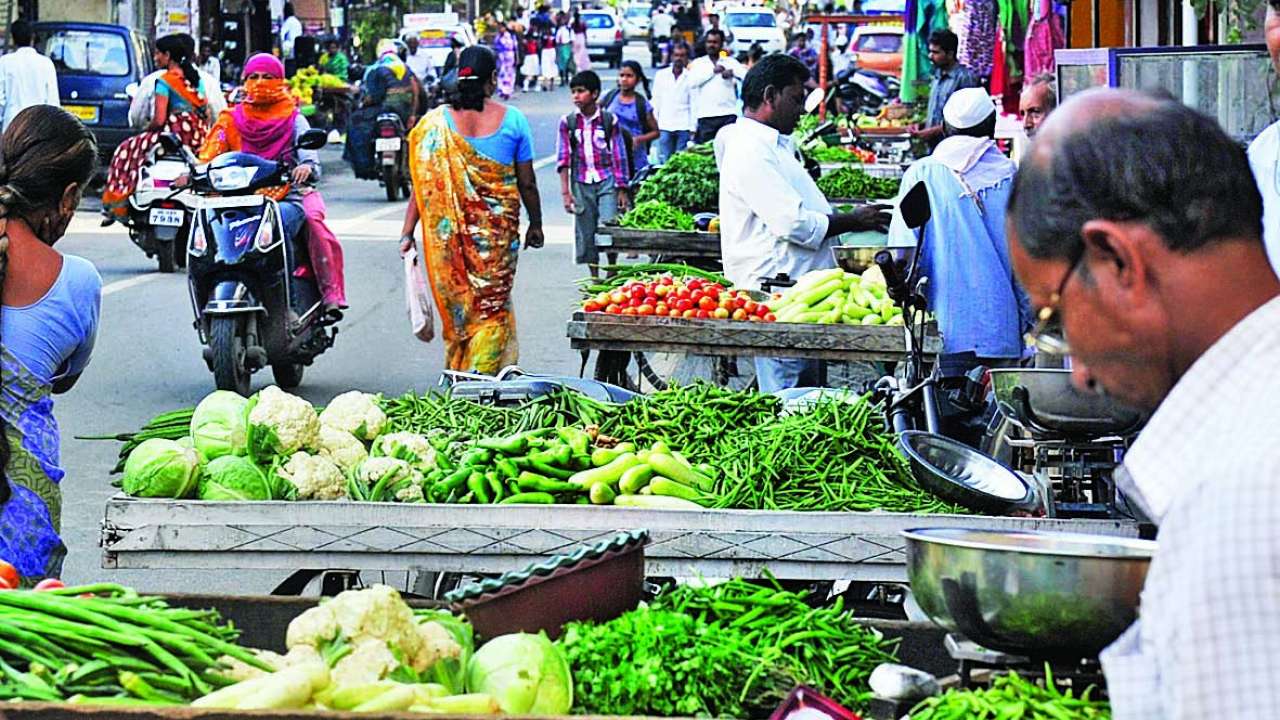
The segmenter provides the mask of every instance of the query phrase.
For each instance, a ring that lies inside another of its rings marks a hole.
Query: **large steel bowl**
[[[875,265],[875,255],[879,252],[885,250],[889,251],[895,262],[903,269],[910,265],[917,249],[913,246],[889,246],[883,243],[844,244],[833,246],[832,251],[837,266],[848,272],[860,274]]]
[[[1092,658],[1115,639],[1136,619],[1140,593],[1157,543],[1136,539],[1079,534],[1023,531],[1002,532],[956,528],[930,528],[905,531],[909,583],[918,604],[938,624],[987,648],[1040,658]]]
[[[991,369],[990,375],[995,398],[1000,409],[1015,422],[1033,431],[1084,436],[1127,435],[1137,431],[1145,421],[1143,415],[1104,396],[1079,391],[1072,385],[1070,369]]]

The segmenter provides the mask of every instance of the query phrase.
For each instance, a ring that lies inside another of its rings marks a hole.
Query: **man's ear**
[[[1150,240],[1137,230],[1140,226],[1100,219],[1087,221],[1080,231],[1086,247],[1086,253],[1083,262],[1094,282],[1111,285],[1123,293],[1144,292],[1149,283],[1147,255],[1144,251],[1144,243]]]

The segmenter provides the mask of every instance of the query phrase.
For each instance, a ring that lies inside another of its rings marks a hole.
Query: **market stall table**
[[[720,259],[720,233],[625,228],[614,226],[602,226],[595,237],[596,246],[602,252],[643,254],[666,257]]]
[[[734,510],[680,511],[587,506],[453,505],[331,502],[219,502],[140,499],[118,496],[107,501],[102,533],[104,569],[281,570],[283,575],[302,568],[374,571],[506,572],[628,529],[648,528],[652,540],[646,550],[646,572],[652,576],[760,577],[766,569],[778,578],[906,582],[906,558],[902,530],[921,527],[957,527],[1008,530],[1054,530],[1132,537],[1139,533],[1136,522],[1116,520],[1065,520],[984,516]]]

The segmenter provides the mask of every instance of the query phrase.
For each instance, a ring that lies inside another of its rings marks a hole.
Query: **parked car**
[[[625,40],[638,39],[642,40],[648,38],[651,28],[651,21],[652,5],[647,3],[627,6],[622,16],[624,37]]]
[[[128,112],[132,96],[137,90],[143,78],[153,70],[153,61],[148,38],[142,33],[126,26],[79,22],[43,22],[34,24],[35,48],[52,60],[57,71],[61,105],[82,121],[94,135],[101,155],[108,159],[119,144],[138,131],[130,127]]]
[[[736,55],[749,52],[754,44],[759,44],[765,52],[782,52],[786,50],[786,38],[779,27],[772,11],[763,7],[738,7],[726,9],[722,15],[723,26],[732,34],[732,40],[729,50]]]
[[[468,25],[460,23],[446,25],[409,28],[403,30],[400,37],[405,38],[411,35],[417,35],[420,48],[428,54],[438,75],[451,51],[451,39],[457,39],[464,48],[476,44],[477,40],[473,29]]]
[[[620,67],[623,58],[624,34],[619,20],[611,11],[599,10],[585,10],[580,13],[580,18],[586,27],[587,46],[591,57],[604,57],[611,68]]]
[[[848,52],[851,63],[861,68],[900,77],[902,72],[903,56],[902,50],[904,30],[902,25],[885,24],[863,25],[855,29]]]

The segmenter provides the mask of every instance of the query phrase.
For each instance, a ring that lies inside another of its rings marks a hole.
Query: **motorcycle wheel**
[[[301,384],[305,370],[305,366],[301,364],[284,362],[271,364],[272,372],[277,385],[282,389],[289,390],[296,388]]]
[[[213,317],[210,323],[210,345],[212,352],[212,363],[216,389],[233,391],[248,398],[250,392],[250,373],[245,366],[245,351],[243,339],[240,332],[241,324],[235,317]]]
[[[156,248],[156,255],[158,263],[158,268],[161,273],[172,273],[176,270],[175,246],[177,241],[160,241],[152,239],[152,243]]]
[[[397,200],[400,187],[399,170],[393,166],[384,166],[382,171],[383,175],[383,182],[386,193],[387,200],[393,202]]]

